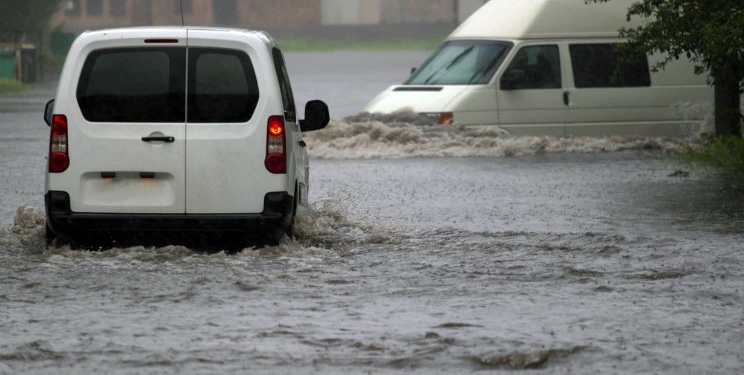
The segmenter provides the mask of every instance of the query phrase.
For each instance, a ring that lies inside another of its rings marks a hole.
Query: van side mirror
[[[54,99],[47,101],[45,108],[44,115],[44,119],[45,123],[49,126],[51,126],[55,100]]]
[[[328,106],[323,101],[317,100],[313,100],[306,103],[305,110],[305,119],[299,121],[302,132],[314,131],[322,129],[329,123],[330,119]]]
[[[522,69],[510,69],[504,73],[500,81],[500,88],[503,90],[512,90],[516,89],[524,84],[525,80],[525,71]]]

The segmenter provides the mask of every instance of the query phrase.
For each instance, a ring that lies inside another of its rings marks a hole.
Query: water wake
[[[427,119],[419,115],[408,113],[393,115],[380,115],[362,114],[331,122],[325,130],[306,135],[309,153],[315,158],[332,159],[355,159],[433,157],[495,157],[529,155],[541,153],[574,152],[590,153],[595,152],[608,152],[628,150],[656,150],[664,152],[673,152],[679,150],[692,140],[686,139],[662,137],[624,136],[583,137],[512,136],[497,128],[472,128],[456,126],[441,126],[426,123]]]
[[[330,248],[336,251],[362,244],[395,243],[397,239],[396,233],[378,228],[374,225],[355,222],[350,220],[340,202],[329,200],[322,200],[299,212],[295,226],[296,236],[292,239],[285,237],[277,246],[270,246],[247,248],[242,252],[245,256],[256,256],[271,258],[328,254]],[[47,247],[45,243],[45,233],[46,219],[43,209],[25,206],[19,206],[16,211],[13,225],[8,227],[0,227],[0,246],[19,249],[27,253],[43,253],[47,255],[77,256],[88,253],[75,250],[66,245],[55,247]],[[139,246],[106,249],[96,256],[113,257],[125,257],[140,254],[145,257],[156,256],[181,256],[200,252],[199,249],[190,249],[186,247],[173,245],[154,248]],[[138,260],[143,260],[141,256],[137,255]],[[215,247],[220,248],[218,243]]]

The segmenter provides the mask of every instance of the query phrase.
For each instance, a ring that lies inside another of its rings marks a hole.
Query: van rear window
[[[243,51],[205,48],[192,48],[188,50],[188,62],[186,48],[171,47],[126,48],[99,50],[90,54],[85,62],[77,90],[78,103],[85,118],[92,122],[148,122],[155,123],[174,122],[215,123],[248,121],[253,115],[259,96],[257,79],[250,58]]]
[[[650,71],[646,55],[642,53],[621,52],[618,43],[606,43],[602,44],[574,44],[569,46],[570,55],[572,63],[575,87],[580,88],[640,87],[650,86]]]
[[[185,65],[185,50],[176,48],[149,48],[147,49],[116,49],[95,51],[89,55],[84,65],[77,91],[77,99],[83,115],[87,120],[94,122],[184,122],[185,104],[183,99],[185,86],[185,80],[183,72]]]
[[[239,51],[215,49],[193,49],[188,50],[191,69],[188,106],[188,121],[194,123],[235,122],[245,122],[251,118],[258,102],[258,86],[252,64],[246,54]]]

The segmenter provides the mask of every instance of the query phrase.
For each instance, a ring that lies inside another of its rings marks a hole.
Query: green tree
[[[20,37],[25,33],[30,32],[39,32],[47,27],[49,21],[52,14],[59,9],[62,0],[0,0],[0,32],[6,38],[14,38],[13,42],[17,42]]]
[[[663,68],[666,63],[684,56],[690,58],[696,65],[696,73],[710,72],[711,83],[714,87],[715,99],[715,135],[741,135],[741,96],[744,80],[744,0],[637,0],[630,5],[627,15],[628,20],[636,16],[643,21],[642,26],[622,28],[621,35],[629,38],[631,47],[648,52],[656,52],[666,54],[666,60],[661,61],[656,68]],[[612,0],[584,0],[588,3],[606,2]]]

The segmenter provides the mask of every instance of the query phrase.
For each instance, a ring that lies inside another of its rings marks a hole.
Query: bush
[[[703,139],[698,145],[689,147],[680,154],[681,159],[695,167],[701,168],[720,179],[729,187],[736,190],[744,190],[744,138],[741,136],[711,136]]]
[[[24,90],[25,86],[21,83],[15,80],[0,78],[0,95],[10,94],[19,92]]]

